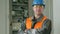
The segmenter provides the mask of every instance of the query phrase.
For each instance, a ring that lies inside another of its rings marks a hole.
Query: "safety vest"
[[[47,18],[46,16],[42,16],[44,17],[34,25],[34,29],[42,28],[42,26],[44,22]],[[26,21],[26,29],[31,29],[32,27],[32,19],[31,18],[27,18]]]

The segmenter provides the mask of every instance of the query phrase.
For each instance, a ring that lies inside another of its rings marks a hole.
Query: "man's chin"
[[[43,14],[41,13],[37,13],[37,15]]]

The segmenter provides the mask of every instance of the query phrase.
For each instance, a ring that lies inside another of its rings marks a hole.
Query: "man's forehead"
[[[36,4],[31,7],[40,7],[38,6],[43,7],[45,8],[45,5],[42,4],[38,5],[40,4]]]

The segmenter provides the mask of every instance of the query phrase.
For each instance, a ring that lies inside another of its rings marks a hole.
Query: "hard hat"
[[[45,6],[45,4],[43,0],[33,0],[32,6],[37,5],[41,5]]]

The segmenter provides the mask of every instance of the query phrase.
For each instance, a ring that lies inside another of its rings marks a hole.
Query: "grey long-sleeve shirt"
[[[37,32],[40,34],[50,34],[51,32],[51,20],[47,19],[46,19],[43,24],[42,28],[41,29],[37,29]],[[33,16],[32,19],[33,23],[32,26],[32,30],[33,28],[33,27],[36,22],[41,20],[43,16],[42,14],[41,17],[40,17],[37,19],[36,20]],[[23,23],[21,25],[21,29],[23,32],[26,28],[26,24],[24,20]],[[37,33],[36,32],[36,34],[37,34]]]

